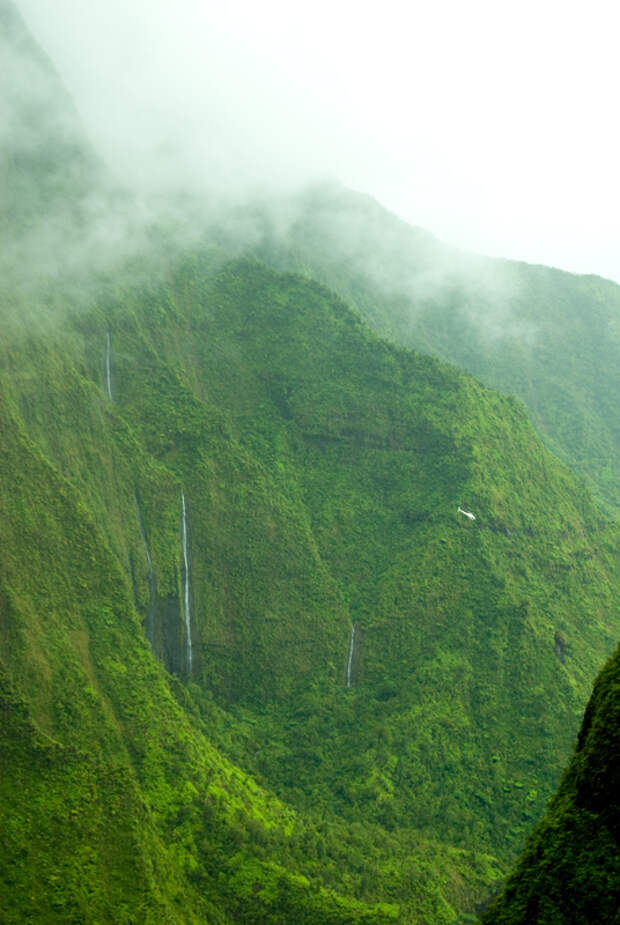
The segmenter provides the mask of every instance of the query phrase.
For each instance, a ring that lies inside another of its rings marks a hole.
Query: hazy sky
[[[594,272],[620,281],[620,136],[617,95],[620,86],[619,9],[616,2],[447,0],[295,3],[272,0],[167,0],[17,0],[23,15],[63,76],[78,105],[92,139],[119,173],[137,185],[246,192],[267,187],[277,190],[329,175],[372,195],[402,217],[448,241],[485,253],[540,262],[579,272]]]

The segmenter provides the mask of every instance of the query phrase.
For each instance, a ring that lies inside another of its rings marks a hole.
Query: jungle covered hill
[[[596,499],[617,516],[620,505],[620,365],[620,285],[596,276],[576,275],[547,267],[468,254],[444,244],[422,229],[409,226],[368,197],[333,184],[307,191],[294,202],[282,204],[276,218],[263,211],[261,254],[278,266],[297,270],[323,282],[347,300],[374,329],[395,342],[452,361],[492,387],[519,397],[527,408],[531,421],[547,445],[587,482]]]
[[[528,841],[525,850],[500,897],[491,905],[483,918],[489,924],[519,923],[618,922],[620,913],[620,808],[617,801],[620,788],[620,655],[618,650],[598,677],[582,723],[576,750],[547,814]]]
[[[613,646],[618,548],[616,530],[535,437],[521,408],[451,368],[380,341],[335,297],[319,286],[247,260],[212,268],[203,252],[175,270],[165,288],[103,295],[91,308],[74,307],[54,329],[34,330],[28,312],[12,326],[11,349],[3,351],[3,659],[7,680],[5,742],[11,773],[2,778],[11,824],[5,831],[5,869],[16,921],[46,904],[53,883],[61,913],[79,915],[98,890],[101,914],[113,918],[119,901],[156,918],[175,895],[187,910],[207,902],[236,921],[245,900],[265,919],[297,921],[305,901],[366,904],[356,914],[447,922],[475,904],[508,865],[551,794],[570,749],[597,664]],[[132,860],[147,871],[169,870],[172,894],[159,876],[130,877],[117,830],[127,825]],[[79,845],[86,851],[92,887],[84,893]],[[281,896],[291,876],[302,895]],[[183,555],[183,505],[189,556]],[[50,774],[57,803],[50,816]]]
[[[8,2],[0,6],[3,42],[13,53],[10,104],[16,129],[4,169],[21,193],[1,214],[8,247],[0,292],[3,337],[0,346],[0,582],[1,912],[5,921],[100,922],[450,923],[471,914],[497,886],[541,817],[571,753],[593,680],[618,637],[620,535],[616,524],[593,503],[584,485],[542,445],[519,402],[488,389],[459,368],[381,339],[342,297],[311,278],[270,265],[214,222],[179,236],[179,222],[151,225],[129,252],[101,261],[101,220],[134,208],[90,149],[59,80]],[[17,87],[34,88],[54,119],[26,121],[32,96]]]

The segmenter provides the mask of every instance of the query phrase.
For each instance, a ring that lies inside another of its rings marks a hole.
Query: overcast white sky
[[[73,94],[92,139],[119,173],[136,184],[155,187],[182,184],[246,191],[252,188],[281,188],[328,175],[372,195],[400,216],[448,241],[479,252],[540,262],[578,272],[595,272],[620,282],[620,130],[618,117],[620,6],[611,0],[537,0],[423,0],[369,2],[245,0],[18,0],[19,8]]]

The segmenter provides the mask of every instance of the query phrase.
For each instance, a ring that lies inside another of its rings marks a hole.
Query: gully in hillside
[[[190,581],[188,557],[187,516],[185,496],[182,492],[181,540],[182,544],[183,570],[182,588],[183,592],[183,606],[185,622],[186,640],[186,655],[188,676],[192,674],[192,649],[191,630],[190,607]]]
[[[349,644],[347,664],[347,672],[346,685],[349,689],[352,685],[352,667],[355,644],[356,627],[354,623],[352,627]]]

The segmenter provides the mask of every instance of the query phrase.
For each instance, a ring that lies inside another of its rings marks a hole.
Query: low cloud
[[[487,0],[463,4],[450,0],[424,5],[388,0],[378,8],[319,0],[311,8],[276,0],[206,4],[200,0],[133,0],[129,4],[114,0],[19,0],[19,7],[71,90],[92,140],[121,183],[143,194],[172,192],[240,203],[258,193],[277,194],[329,177],[370,193],[408,221],[468,249],[620,278],[617,206],[613,199],[620,142],[613,117],[618,76],[613,9],[605,0],[593,0],[586,16],[555,1],[544,5],[528,0],[512,10]]]

